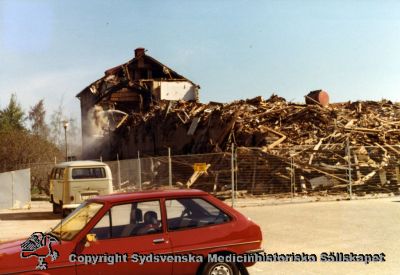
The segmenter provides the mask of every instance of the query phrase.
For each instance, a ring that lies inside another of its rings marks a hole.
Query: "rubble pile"
[[[264,192],[271,193],[291,190],[293,180],[298,190],[312,189],[316,186],[346,186],[349,181],[348,170],[350,165],[353,175],[353,183],[358,186],[368,182],[383,184],[390,181],[391,177],[398,177],[398,164],[400,132],[400,104],[384,100],[378,102],[364,101],[331,104],[325,107],[318,104],[298,104],[290,102],[274,94],[266,101],[261,97],[224,104],[212,102],[205,104],[194,102],[174,101],[161,101],[153,105],[147,113],[132,113],[113,134],[123,139],[114,139],[114,147],[125,158],[134,157],[138,150],[154,155],[165,155],[166,148],[171,147],[174,154],[192,154],[216,152],[229,152],[232,144],[239,148],[238,153],[257,159],[250,162],[246,157],[238,158],[239,188],[255,191],[261,188]],[[250,180],[240,180],[241,172],[253,171],[254,162],[263,167],[263,173],[255,173]],[[350,154],[346,151],[347,145],[354,148]],[[312,179],[326,177],[315,184]],[[389,171],[390,176],[382,175],[383,171]],[[288,174],[288,168],[295,176]],[[248,149],[254,146],[258,149]]]
[[[349,137],[351,145],[398,145],[400,138],[400,105],[384,100],[377,102],[365,101],[330,104],[327,108],[316,105],[295,104],[273,94],[267,101],[259,97],[252,99],[238,101],[228,104],[213,103],[205,104],[193,102],[161,102],[153,106],[149,112],[142,114],[133,114],[127,122],[131,128],[160,128],[162,135],[169,136],[171,132],[182,127],[190,141],[190,146],[183,153],[197,153],[225,151],[230,148],[232,141],[236,146],[253,147],[265,147],[269,149],[299,145],[315,145],[319,143],[332,144],[344,143]],[[172,144],[164,144],[171,147],[177,147]]]

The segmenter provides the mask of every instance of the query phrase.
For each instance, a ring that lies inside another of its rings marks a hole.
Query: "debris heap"
[[[339,103],[331,104],[327,107],[322,106],[291,103],[273,94],[268,100],[264,100],[260,97],[238,101],[228,104],[213,103],[205,104],[193,102],[160,102],[152,107],[150,111],[143,114],[137,113],[130,116],[122,130],[126,134],[131,135],[130,130],[141,136],[143,130],[157,130],[157,141],[162,143],[161,147],[168,147],[175,148],[175,153],[199,153],[228,151],[232,142],[237,146],[250,147],[261,147],[269,149],[299,145],[334,144],[344,144],[349,138],[351,145],[399,145],[400,135],[400,105],[386,100],[378,102],[371,101]],[[175,138],[174,132],[179,132],[180,137]],[[119,136],[121,131],[116,131]],[[389,149],[396,152],[396,149]],[[128,132],[124,131],[129,128]]]
[[[165,155],[168,147],[172,148],[173,154],[194,154],[216,152],[229,152],[232,144],[239,148],[239,154],[251,155],[256,161],[249,161],[245,158],[238,158],[239,188],[255,191],[259,189],[268,193],[290,191],[294,181],[296,190],[316,189],[314,187],[329,186],[342,187],[349,183],[349,169],[351,169],[352,181],[355,186],[370,182],[385,185],[393,177],[398,179],[400,127],[400,105],[386,100],[378,101],[362,101],[331,104],[325,107],[318,104],[299,104],[288,102],[283,98],[273,94],[267,101],[261,97],[224,104],[212,102],[205,104],[194,102],[183,102],[161,101],[153,105],[148,112],[131,114],[113,133],[113,152],[117,152],[124,158],[135,158],[138,150],[149,155]],[[269,171],[268,177],[257,178],[254,174],[252,181],[246,180],[240,181],[240,175],[252,170],[254,163]],[[352,152],[346,151],[350,145]],[[390,175],[382,175],[388,171]]]

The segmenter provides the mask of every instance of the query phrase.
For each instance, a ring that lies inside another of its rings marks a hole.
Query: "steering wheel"
[[[153,224],[149,224],[151,225],[146,225],[145,230],[146,234],[156,233],[158,231],[157,229],[157,225]]]

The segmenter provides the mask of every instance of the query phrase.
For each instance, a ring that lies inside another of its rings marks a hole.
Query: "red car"
[[[259,226],[229,206],[207,193],[199,190],[162,190],[108,195],[92,198],[81,205],[53,229],[47,233],[35,232],[29,239],[10,242],[0,244],[0,274],[162,274],[207,274],[212,275],[247,274],[246,267],[252,265],[255,261],[238,260],[232,257],[261,252],[262,233]]]

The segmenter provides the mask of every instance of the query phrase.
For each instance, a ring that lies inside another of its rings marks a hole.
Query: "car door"
[[[231,244],[232,240],[230,234],[235,231],[234,223],[230,222],[231,218],[224,212],[203,198],[178,198],[174,199],[166,199],[165,202],[167,217],[167,224],[171,243],[175,254],[187,254],[202,255],[205,257],[210,253],[218,250],[222,250]],[[187,263],[174,263],[173,274],[196,274],[200,264],[195,262],[189,262]]]
[[[151,253],[156,254],[167,254],[171,253],[171,246],[161,213],[160,200],[151,200],[149,201],[140,201],[114,205],[92,229],[89,233],[95,235],[97,240],[86,243],[82,248],[81,254],[89,255],[107,255],[107,257],[103,257],[107,262],[92,264],[84,264],[77,262],[77,274],[165,274],[167,275],[172,274],[172,263],[168,262],[150,262]],[[134,260],[138,259],[138,255],[144,256],[148,256],[148,262],[142,262],[132,261],[132,255],[135,255]]]

